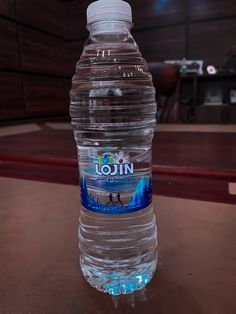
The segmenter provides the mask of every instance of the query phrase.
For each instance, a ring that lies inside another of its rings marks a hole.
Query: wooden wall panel
[[[22,58],[23,69],[28,71],[44,73],[50,74],[65,75],[71,74],[68,65],[68,52],[66,44],[63,40],[56,38],[51,36],[28,28],[20,25],[20,38]]]
[[[26,114],[28,117],[49,115],[68,114],[69,104],[69,93],[71,85],[71,80],[69,79],[53,78],[41,76],[25,75],[24,76],[25,96]]]
[[[88,0],[84,0],[80,1],[78,0],[74,0],[76,1],[70,1],[67,3],[65,3],[65,6],[67,14],[67,18],[65,22],[65,26],[67,31],[66,36],[68,39],[72,40],[76,40],[81,38],[85,38],[87,37],[89,33],[86,29],[86,11],[87,7],[92,1]]]
[[[189,11],[190,19],[193,20],[209,19],[210,18],[225,17],[229,16],[236,15],[236,1],[234,0],[189,0],[189,5],[190,9]]]
[[[67,30],[65,28],[65,19],[69,17],[66,14],[64,5],[63,1],[55,0],[32,0],[28,1],[22,0],[16,0],[16,5],[17,19],[23,23],[28,25],[53,34],[64,37]]]
[[[15,17],[14,2],[14,0],[1,0],[0,3],[0,15],[6,16],[7,17],[11,17],[11,18]]]
[[[224,20],[222,21],[216,21],[193,24],[190,27],[189,46],[190,44],[190,58],[199,58],[204,60],[206,65],[212,64],[218,67],[222,66],[228,52],[233,44],[235,44],[236,36],[236,22],[233,20]]]
[[[183,23],[186,21],[186,0],[159,0],[161,1],[153,0],[138,0],[128,0],[132,8],[134,28],[139,30],[152,27],[161,26],[170,24]],[[74,39],[85,38],[88,36],[88,32],[86,30],[86,12],[87,6],[93,1],[85,0],[82,1],[77,0],[67,3],[68,16],[71,17],[66,21],[67,27],[70,31],[68,33],[70,39]]]
[[[24,106],[23,87],[20,74],[10,73],[1,71],[0,74],[0,120],[6,119],[19,118],[24,117]]]
[[[185,56],[185,29],[182,25],[174,28],[153,29],[148,31],[141,31],[134,34],[134,36],[144,57],[148,62],[153,61],[161,62],[167,59],[171,59],[182,58]]]
[[[79,41],[75,41],[68,43],[69,54],[69,58],[67,58],[71,61],[69,61],[71,70],[71,74],[73,75],[75,71],[76,62],[78,61],[82,53],[84,44],[86,42],[83,40],[77,40]]]
[[[33,0],[29,1],[21,0],[0,0],[0,77],[5,77],[11,88],[7,90],[7,83],[2,83],[2,95],[0,95],[0,114],[8,119],[11,112],[13,117],[22,117],[24,113],[24,102],[29,117],[67,113],[68,105],[68,92],[70,88],[70,81],[75,69],[75,65],[81,54],[85,40],[88,36],[86,29],[86,8],[93,0],[75,0],[71,1],[57,0]],[[232,19],[236,14],[236,0],[128,0],[132,7],[134,25],[133,34],[143,55],[149,61],[157,61],[161,62],[167,59],[177,59],[185,57],[191,58],[204,59],[207,64],[222,65],[227,54],[235,40],[236,28],[236,19]],[[23,77],[25,89],[25,100],[22,85]],[[7,105],[14,102],[8,111]],[[12,70],[19,74],[11,74]],[[6,98],[9,92],[9,102]]]
[[[143,29],[149,27],[153,27],[173,24],[180,23],[184,23],[186,20],[186,0],[148,0],[150,1],[144,0],[128,0],[132,8],[134,27],[136,29]]]
[[[17,40],[16,25],[13,23],[9,21],[2,19],[0,19],[0,68],[9,69],[19,69],[20,66],[18,49]]]

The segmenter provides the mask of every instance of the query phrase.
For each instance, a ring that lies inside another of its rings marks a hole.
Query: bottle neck
[[[133,24],[125,21],[112,21],[106,20],[108,21],[101,21],[92,23],[87,25],[87,29],[88,29],[91,35],[103,34],[104,33],[109,34],[109,33],[123,34],[130,33],[130,30]]]

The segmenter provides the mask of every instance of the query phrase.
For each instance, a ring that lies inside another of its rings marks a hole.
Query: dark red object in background
[[[230,203],[236,203],[236,195],[230,195],[228,188],[229,182],[236,182],[236,149],[234,144],[236,141],[236,133],[210,133],[188,132],[156,132],[153,143],[153,167],[154,181],[153,188],[155,193],[163,195],[172,195],[179,197]],[[72,130],[54,130],[41,124],[41,131],[9,136],[1,137],[0,148],[0,176],[22,178],[50,182],[70,184],[74,185],[79,184],[77,164],[77,157]]]

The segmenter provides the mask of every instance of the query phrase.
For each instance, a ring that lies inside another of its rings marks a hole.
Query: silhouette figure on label
[[[118,201],[114,203],[118,204],[121,204],[123,207],[123,204],[120,197],[120,193],[118,192],[117,196],[116,194],[117,200]]]
[[[108,197],[109,197],[109,203],[108,201],[107,205],[110,204],[114,205],[112,193],[110,193]]]

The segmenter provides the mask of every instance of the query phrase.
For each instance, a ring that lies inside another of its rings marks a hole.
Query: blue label
[[[80,165],[80,175],[81,203],[86,209],[105,214],[119,214],[137,211],[146,207],[152,202],[152,183],[150,169],[150,159],[150,152],[148,152],[147,157],[139,163],[133,161],[141,159],[135,153],[132,158],[124,152],[114,153],[109,151],[104,153],[92,150],[93,151],[87,153],[83,163],[83,156]],[[144,166],[146,171],[143,171]]]

